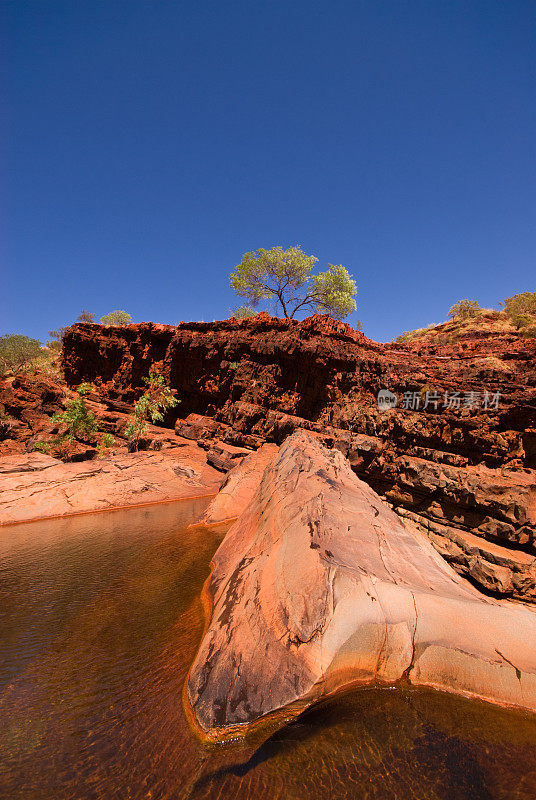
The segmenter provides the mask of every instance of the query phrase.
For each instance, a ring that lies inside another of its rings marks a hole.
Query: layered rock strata
[[[287,322],[262,314],[252,319],[164,326],[147,323],[118,328],[79,324],[70,329],[64,340],[64,370],[70,386],[87,379],[95,383],[104,402],[114,411],[125,411],[144,388],[142,379],[153,365],[159,367],[182,401],[166,421],[179,435],[200,442],[220,469],[229,469],[234,461],[222,448],[222,444],[256,449],[266,441],[279,444],[296,429],[309,429],[347,456],[355,472],[400,513],[412,519],[459,572],[469,577],[481,590],[507,597],[535,599],[536,518],[536,340],[523,338],[510,327],[484,319],[476,328],[459,331],[455,341],[449,327],[435,329],[426,337],[403,344],[377,344],[343,323],[323,317]],[[378,408],[377,393],[384,388],[397,394],[398,406],[388,410]]]

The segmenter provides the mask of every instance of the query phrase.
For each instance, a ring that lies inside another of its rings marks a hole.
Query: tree
[[[82,310],[77,319],[77,322],[84,323],[94,323],[96,314],[86,311],[88,310]]]
[[[121,310],[115,310],[103,316],[100,321],[102,325],[109,326],[121,326],[130,324],[132,321],[132,316],[125,311]]]
[[[536,324],[536,292],[524,292],[505,299],[503,303],[507,315],[515,326],[519,329],[533,329]]]
[[[478,316],[479,312],[482,310],[478,302],[473,300],[464,299],[456,303],[450,308],[448,316],[453,319],[466,319]]]
[[[165,412],[174,407],[181,401],[174,396],[174,391],[165,385],[165,381],[163,375],[155,370],[150,370],[148,378],[142,378],[148,388],[135,404],[133,413],[125,430],[126,436],[133,440],[134,450],[138,450],[140,437],[146,432],[148,418],[154,423],[163,421]]]
[[[68,326],[64,326],[54,330],[49,330],[48,334],[51,338],[53,342],[57,342],[61,346],[64,337],[69,328]]]
[[[315,313],[327,313],[336,318],[341,318],[356,310],[355,296],[357,292],[355,282],[345,267],[329,264],[326,271],[317,275],[310,274],[318,259],[311,255],[306,255],[299,246],[292,246],[285,251],[280,245],[267,250],[262,248],[255,252],[245,253],[240,263],[230,277],[231,285],[238,295],[244,297],[255,307],[262,301],[272,299],[279,303],[286,319],[293,319],[298,311],[310,310]]]
[[[11,369],[16,370],[21,368],[34,359],[42,355],[41,345],[39,341],[24,335],[16,334],[9,334],[0,337],[0,362],[4,369]]]

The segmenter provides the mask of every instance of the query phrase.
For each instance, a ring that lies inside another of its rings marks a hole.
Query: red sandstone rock
[[[252,499],[257,489],[265,469],[278,452],[278,447],[273,444],[266,444],[246,457],[228,473],[218,493],[206,509],[203,515],[197,524],[206,525],[215,525],[237,519],[242,513]]]
[[[188,699],[201,730],[210,737],[234,734],[242,727],[278,710],[301,710],[311,702],[348,684],[395,683],[402,680],[536,711],[536,612],[522,605],[484,597],[454,573],[419,531],[406,527],[367,485],[358,479],[339,451],[327,451],[309,434],[301,430],[291,436],[265,469],[258,490],[215,554],[208,589],[213,602],[211,618],[188,679]]]
[[[184,447],[169,448],[162,451],[123,454],[89,462],[65,464],[58,460],[39,453],[4,457],[0,463],[0,525],[37,519],[118,508],[214,494],[220,486],[221,474],[205,463],[203,451],[188,442]]]

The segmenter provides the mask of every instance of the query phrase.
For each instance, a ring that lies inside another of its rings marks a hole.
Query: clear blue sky
[[[321,261],[347,265],[358,282],[358,311],[348,321],[362,320],[368,336],[386,341],[401,331],[444,319],[451,304],[465,296],[492,307],[507,295],[535,288],[536,4],[514,0],[300,1],[110,0],[3,0],[5,122],[2,138],[2,287],[0,291],[0,332],[23,332],[44,340],[49,329],[72,322],[83,307],[100,315],[115,308],[127,309],[135,319],[174,323],[181,320],[225,318],[239,302],[229,287],[228,275],[246,250],[297,243]]]

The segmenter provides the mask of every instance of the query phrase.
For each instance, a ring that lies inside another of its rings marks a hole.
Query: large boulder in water
[[[370,487],[357,478],[340,452],[324,448],[311,434],[300,430],[288,438],[265,469],[255,495],[227,535],[213,558],[213,570],[206,588],[212,602],[211,618],[188,678],[187,695],[196,721],[206,736],[226,736],[275,711],[303,708],[320,697],[351,684],[394,684],[402,680],[536,711],[536,611],[524,605],[485,597],[455,573],[420,531],[409,529]]]

